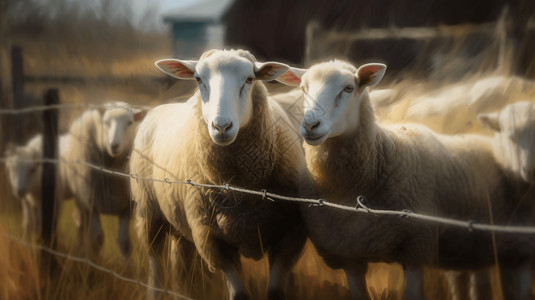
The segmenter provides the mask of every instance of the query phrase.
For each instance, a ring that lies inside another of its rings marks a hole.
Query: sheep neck
[[[360,106],[360,121],[356,130],[337,137],[330,138],[321,145],[315,147],[306,145],[307,163],[321,195],[336,195],[333,200],[343,202],[354,202],[357,195],[364,195],[371,198],[383,184],[379,179],[384,177],[383,172],[387,156],[386,150],[392,142],[388,136],[378,125],[375,121],[375,116],[367,95],[365,95]],[[347,191],[348,186],[356,194],[348,196]],[[342,194],[337,195],[337,190]]]
[[[203,171],[204,180],[215,184],[230,183],[230,184],[260,187],[268,184],[269,178],[275,166],[276,153],[274,147],[275,143],[274,139],[276,126],[270,122],[271,116],[267,101],[267,92],[264,85],[260,82],[256,82],[252,92],[253,114],[249,123],[244,127],[240,128],[237,138],[232,144],[225,146],[219,146],[211,140],[205,123],[201,116],[200,102],[197,103],[196,110],[197,119],[196,130],[198,138],[196,145],[196,157],[200,167]]]

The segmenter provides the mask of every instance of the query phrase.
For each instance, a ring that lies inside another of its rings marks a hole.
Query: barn
[[[172,38],[172,47],[173,53],[176,57],[187,58],[196,58],[206,47],[219,47],[222,43],[222,25],[221,23],[223,15],[232,3],[232,0],[201,0],[190,3],[171,10],[162,16],[164,23],[169,24]]]

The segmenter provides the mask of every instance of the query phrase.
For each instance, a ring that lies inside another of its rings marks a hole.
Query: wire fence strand
[[[51,254],[55,256],[64,258],[68,260],[86,264],[93,268],[105,273],[109,274],[123,281],[141,286],[145,288],[173,296],[174,296],[180,299],[193,300],[193,299],[176,292],[166,289],[157,288],[150,285],[143,281],[131,278],[124,276],[113,270],[99,265],[96,263],[88,259],[75,256],[55,250],[45,246],[24,241],[12,235],[5,232],[0,232],[0,234],[19,244],[29,248],[44,251]]]
[[[63,104],[52,105],[34,106],[26,108],[12,109],[0,109],[0,115],[14,115],[30,113],[46,111],[47,110],[62,109],[85,108],[92,108],[90,109],[99,108],[123,108],[127,109],[136,108],[144,110],[149,110],[152,108],[148,106],[134,105],[123,106],[110,103],[97,104],[91,103],[61,103]]]
[[[145,181],[157,182],[169,184],[183,184],[201,188],[216,189],[223,191],[231,191],[255,195],[271,201],[277,200],[301,203],[307,204],[314,207],[328,207],[346,211],[366,214],[385,215],[404,217],[431,223],[446,225],[465,228],[470,231],[474,230],[505,233],[530,234],[535,234],[535,226],[520,226],[500,225],[481,223],[471,220],[459,220],[451,218],[430,215],[414,212],[408,209],[402,210],[393,210],[375,209],[368,207],[364,202],[364,196],[356,196],[356,206],[350,206],[331,202],[325,199],[320,199],[293,197],[272,193],[264,189],[258,191],[228,184],[229,183],[219,184],[198,183],[189,179],[183,180],[171,180],[168,178],[145,178],[132,173],[126,173],[119,171],[107,169],[102,166],[79,160],[71,161],[67,161],[63,159],[33,159],[25,161],[37,163],[62,163],[82,165],[111,175]],[[0,158],[0,161],[6,161],[6,158]]]

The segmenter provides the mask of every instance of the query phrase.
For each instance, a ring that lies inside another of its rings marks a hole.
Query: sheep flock
[[[424,268],[443,270],[453,299],[485,299],[490,289],[489,269],[497,264],[504,299],[532,299],[532,271],[535,236],[530,234],[481,231],[390,215],[344,211],[332,206],[291,201],[269,196],[275,194],[295,199],[323,199],[334,205],[356,207],[358,195],[370,209],[409,211],[427,215],[479,223],[535,227],[535,200],[532,186],[535,182],[535,82],[523,78],[494,74],[433,90],[395,85],[380,86],[388,67],[380,62],[357,65],[337,59],[319,63],[304,69],[273,61],[260,62],[247,50],[211,50],[203,53],[198,60],[162,59],[154,63],[159,70],[175,79],[196,82],[197,87],[188,100],[162,104],[146,110],[118,100],[82,112],[59,138],[56,215],[65,201],[74,199],[72,218],[77,228],[78,246],[85,257],[99,256],[104,240],[100,214],[118,217],[117,245],[125,263],[131,258],[130,219],[149,265],[147,299],[166,299],[164,290],[175,273],[187,274],[196,268],[223,276],[227,290],[217,292],[233,299],[289,299],[287,288],[292,283],[291,272],[310,242],[318,256],[329,268],[344,272],[352,299],[373,299],[366,280],[370,262],[402,266],[404,278],[403,299],[424,299]],[[42,135],[36,135],[23,146],[9,146],[3,156],[13,195],[20,200],[23,213],[22,224],[25,239],[35,239],[41,227],[41,177]],[[266,291],[249,291],[244,281],[244,258],[257,261],[267,257],[268,279]],[[463,294],[458,287],[465,275],[470,276],[470,295]],[[112,172],[106,173],[89,165],[99,166]]]

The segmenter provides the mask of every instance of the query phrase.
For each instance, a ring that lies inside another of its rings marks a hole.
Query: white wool
[[[24,234],[27,238],[33,235],[39,235],[39,231],[41,227],[41,213],[42,202],[41,197],[42,163],[37,161],[42,158],[42,135],[38,134],[28,141],[26,145],[7,150],[6,153],[7,158],[6,167],[13,193],[21,202],[23,213],[23,217],[22,221]],[[64,164],[56,164],[57,168],[56,193],[56,213],[59,212],[59,208],[64,200],[72,197],[67,181]],[[59,137],[59,156],[63,159],[68,146],[69,140],[68,134],[64,134]]]
[[[499,112],[478,115],[479,121],[485,126],[495,132],[493,142],[493,149],[496,159],[508,170],[518,176],[527,183],[531,183],[535,182],[535,103],[523,101],[508,105]]]
[[[490,112],[500,109],[510,103],[532,98],[535,94],[535,82],[519,77],[499,75],[473,79],[468,81],[446,86],[435,91],[425,93],[409,92],[402,96],[400,91],[394,90],[394,95],[388,95],[389,102],[384,100],[381,94],[377,97],[371,93],[370,98],[379,121],[383,123],[401,123],[412,122],[424,124],[438,132],[447,134],[470,133],[482,133],[488,135],[493,133],[477,123],[477,114]]]
[[[408,209],[420,213],[464,220],[472,219],[478,222],[489,223],[489,208],[493,216],[493,222],[504,224],[521,224],[531,217],[521,198],[528,188],[509,175],[494,159],[490,138],[475,135],[457,136],[440,135],[421,125],[410,124],[385,126],[377,123],[368,97],[367,86],[380,80],[386,66],[379,64],[368,64],[356,69],[347,63],[336,61],[315,65],[302,75],[301,85],[309,101],[306,105],[301,132],[306,141],[305,148],[307,164],[320,197],[345,205],[355,205],[355,198],[360,195],[367,198],[367,205],[372,208],[397,210]],[[421,266],[435,266],[451,269],[468,269],[485,267],[494,263],[494,252],[490,235],[479,232],[470,233],[464,229],[454,229],[447,226],[426,224],[397,217],[356,214],[330,209],[305,208],[303,212],[312,241],[328,265],[334,268],[342,268],[358,282],[349,285],[360,288],[353,295],[366,295],[365,275],[368,262],[398,262],[412,275],[407,278],[407,293],[414,293],[421,284]],[[497,254],[502,272],[502,281],[509,283],[508,271],[526,267],[531,255],[528,250],[534,241],[515,236],[498,234],[496,240]],[[518,292],[513,285],[507,285],[505,294],[510,296]],[[518,261],[508,258],[509,253],[514,253]]]
[[[138,176],[183,181],[190,179],[195,182],[214,184],[228,183],[257,190],[265,189],[291,195],[298,195],[299,182],[305,180],[306,168],[299,136],[288,116],[278,103],[267,97],[267,92],[261,80],[269,80],[288,67],[277,63],[259,63],[247,52],[242,50],[216,51],[205,52],[199,61],[164,60],[157,62],[158,67],[170,75],[185,79],[198,77],[199,91],[186,102],[158,106],[149,112],[139,128],[135,141],[130,166],[132,173]],[[199,188],[186,185],[153,182],[131,179],[132,197],[136,203],[136,228],[140,239],[150,248],[149,255],[152,271],[148,280],[158,287],[161,267],[158,262],[164,238],[159,234],[160,228],[169,229],[178,238],[194,246],[209,267],[223,271],[227,275],[231,297],[244,293],[243,285],[235,276],[240,267],[239,255],[259,260],[267,251],[271,262],[283,264],[281,275],[286,275],[303,247],[306,237],[297,207],[292,204],[272,203],[257,196]],[[285,281],[274,275],[275,281],[269,291],[281,288],[276,283]],[[220,130],[226,122],[233,122],[226,130]]]
[[[109,102],[101,109],[93,109],[86,111],[74,121],[70,128],[69,133],[71,137],[67,153],[65,153],[66,160],[71,162],[82,161],[120,172],[128,172],[127,166],[136,127],[145,112],[133,108],[125,102]],[[120,219],[120,225],[118,237],[119,246],[122,254],[126,257],[130,254],[131,246],[128,234],[128,224],[130,217],[130,199],[128,179],[105,173],[82,164],[70,163],[67,168],[66,172],[69,179],[68,183],[73,192],[79,213],[77,223],[80,224],[79,231],[80,244],[85,243],[83,236],[89,232],[90,252],[95,253],[99,251],[103,241],[103,234],[99,218],[100,214],[117,215]]]

